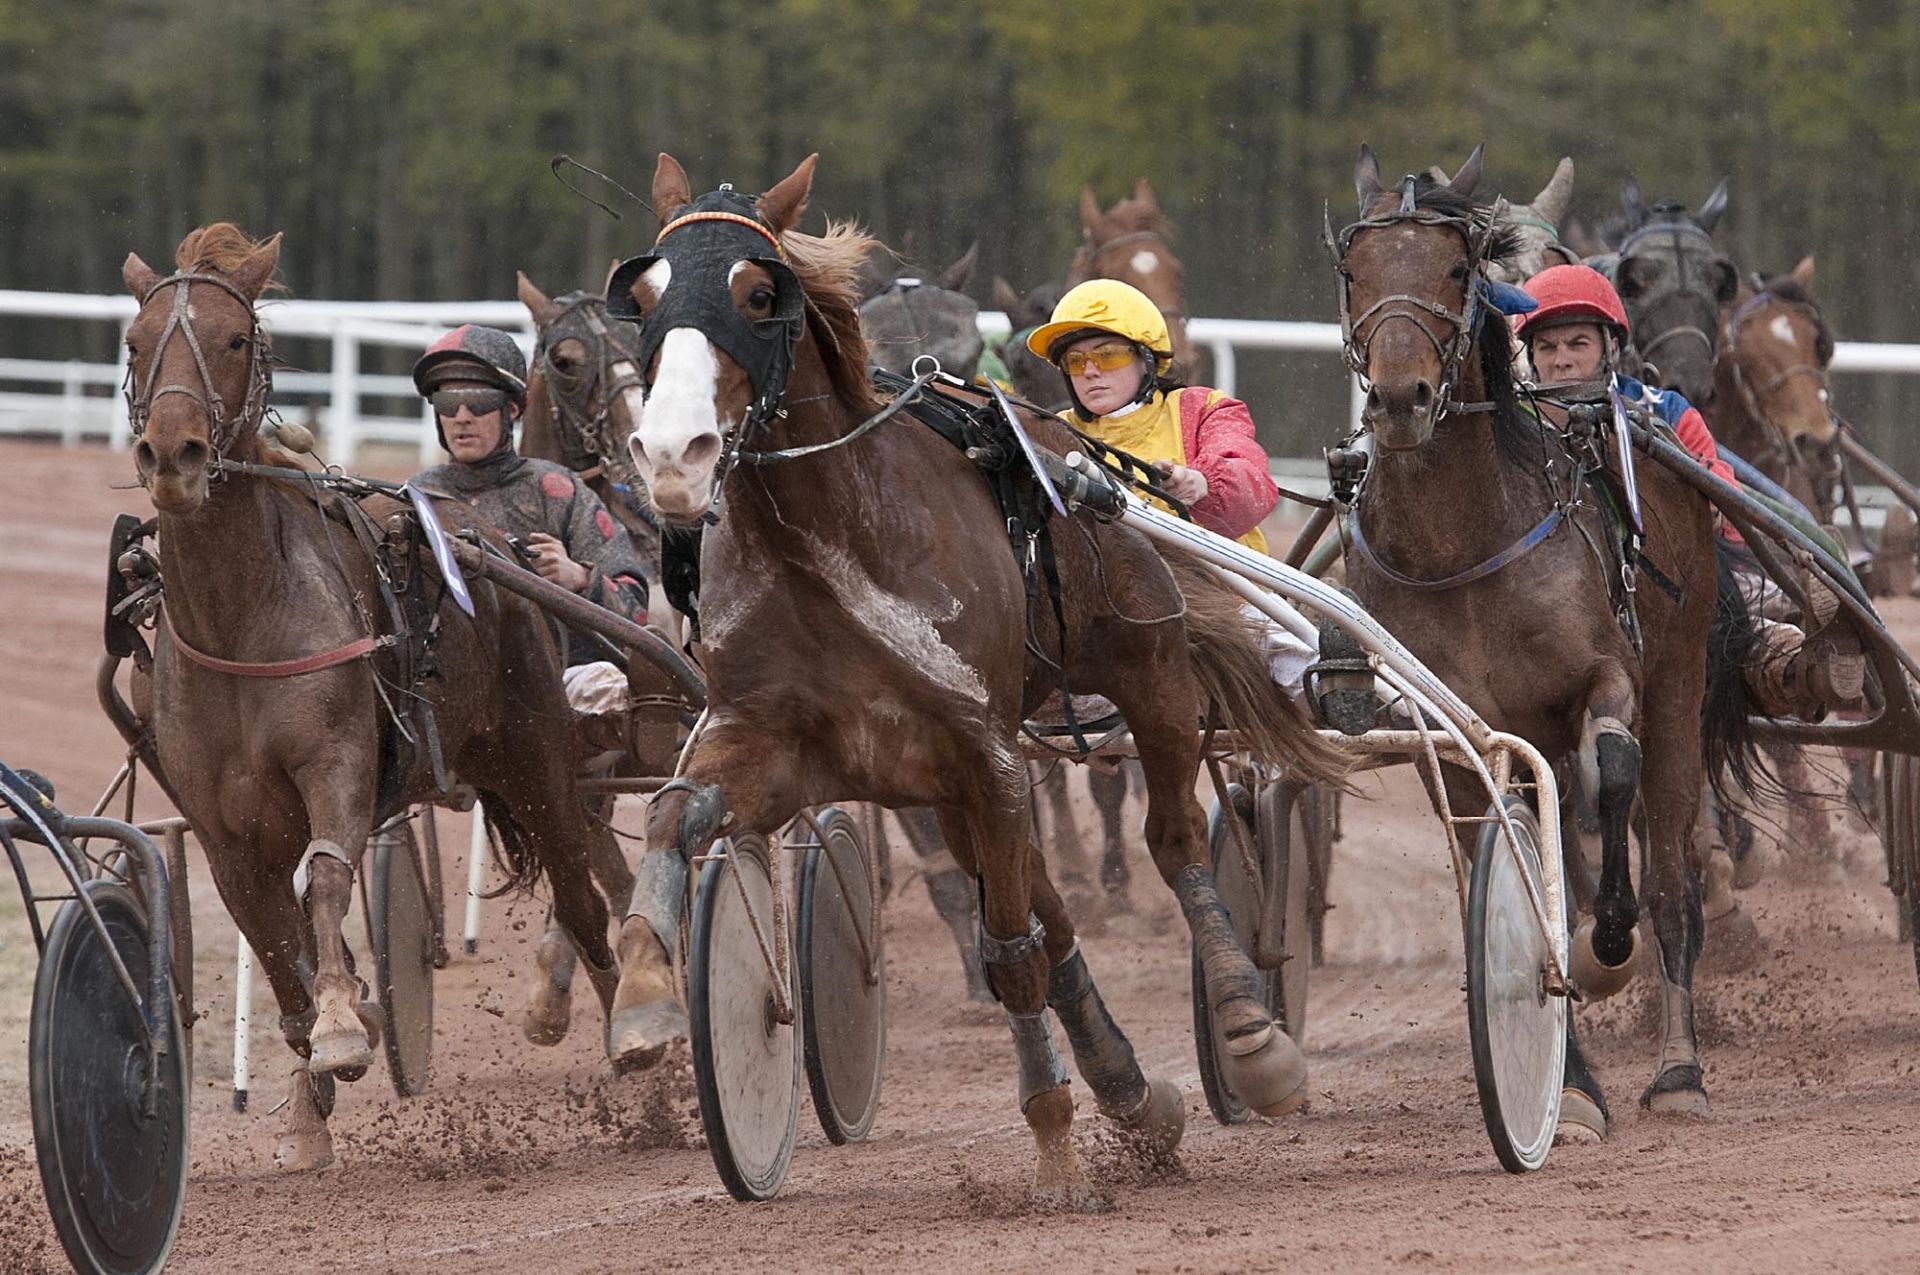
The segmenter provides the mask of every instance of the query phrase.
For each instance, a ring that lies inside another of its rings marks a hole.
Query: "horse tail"
[[[1733,571],[1726,544],[1716,544],[1716,601],[1708,638],[1706,691],[1702,707],[1703,760],[1711,790],[1723,806],[1772,792],[1777,787],[1761,753],[1753,722],[1759,707],[1745,677],[1761,640]]]
[[[513,892],[529,893],[541,873],[541,865],[529,833],[513,816],[506,802],[498,794],[483,790],[477,794],[487,826],[498,835],[492,838],[494,864],[505,878],[501,885],[481,895],[491,900]]]
[[[1347,754],[1321,737],[1304,709],[1274,680],[1264,643],[1264,621],[1250,615],[1240,597],[1218,583],[1204,565],[1182,552],[1161,548],[1185,601],[1190,660],[1202,695],[1223,715],[1224,721],[1257,760],[1276,766],[1301,781],[1341,784],[1351,767]]]

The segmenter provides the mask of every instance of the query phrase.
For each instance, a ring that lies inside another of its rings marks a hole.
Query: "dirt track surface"
[[[1350,803],[1335,865],[1328,965],[1314,972],[1308,1041],[1314,1099],[1303,1117],[1223,1130],[1200,1099],[1190,1027],[1186,941],[1171,900],[1138,853],[1134,894],[1143,908],[1086,940],[1090,966],[1150,1074],[1175,1078],[1189,1099],[1180,1170],[1146,1179],[1110,1150],[1083,1094],[1078,1135],[1112,1207],[1095,1215],[1048,1213],[1029,1204],[1030,1142],[1015,1106],[1011,1042],[1000,1015],[966,1003],[952,951],[903,850],[887,924],[892,1012],[885,1099],[870,1143],[829,1147],[806,1109],[791,1181],[779,1200],[750,1208],[728,1199],[703,1148],[684,1056],[647,1075],[615,1078],[600,1059],[598,1012],[577,1004],[573,1036],[549,1051],[523,1044],[516,1024],[542,910],[535,902],[487,904],[482,948],[442,974],[433,1087],[422,1099],[395,1099],[381,1067],[341,1093],[334,1125],[339,1164],[316,1177],[283,1177],[269,1163],[288,1061],[264,984],[257,999],[253,1109],[231,1111],[232,933],[194,851],[198,998],[192,1180],[173,1271],[599,1271],[661,1269],[1463,1270],[1920,1268],[1920,1008],[1911,953],[1895,936],[1878,845],[1856,820],[1836,816],[1833,847],[1771,856],[1768,878],[1743,896],[1768,942],[1754,970],[1699,979],[1701,1042],[1714,1115],[1706,1121],[1661,1121],[1636,1108],[1656,1058],[1657,1008],[1646,981],[1581,1018],[1618,1124],[1609,1144],[1557,1148],[1543,1172],[1517,1179],[1498,1169],[1480,1121],[1466,1036],[1458,920],[1439,830],[1402,773],[1387,780],[1385,800]],[[122,749],[92,700],[107,529],[115,510],[147,511],[143,493],[108,490],[132,471],[124,455],[10,442],[0,446],[0,758],[46,771],[69,808],[90,803],[116,770]],[[0,1271],[64,1270],[34,1172],[24,1073],[33,952],[17,901],[0,886]],[[467,817],[441,814],[451,882],[462,879]],[[1894,604],[1901,628],[1920,633],[1920,605]],[[142,815],[169,813],[148,785]]]

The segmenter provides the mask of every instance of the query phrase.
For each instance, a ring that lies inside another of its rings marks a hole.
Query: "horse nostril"
[[[1434,392],[1430,383],[1422,379],[1416,382],[1413,394],[1413,401],[1414,409],[1418,412],[1424,413],[1430,410],[1434,397]]]
[[[1371,387],[1367,393],[1365,403],[1365,411],[1369,414],[1378,414],[1383,408],[1382,398],[1377,387]]]
[[[711,463],[717,458],[721,444],[720,436],[716,433],[708,432],[699,435],[689,442],[683,450],[683,461],[690,465],[702,465]]]
[[[143,438],[136,443],[134,449],[134,457],[137,470],[145,474],[151,474],[156,469],[156,461],[153,448],[149,442]]]
[[[182,470],[190,470],[202,468],[206,465],[210,451],[206,444],[197,440],[187,440],[181,444],[177,456],[177,467]]]

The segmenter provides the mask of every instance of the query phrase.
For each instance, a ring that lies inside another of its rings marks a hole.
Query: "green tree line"
[[[1720,235],[1741,269],[1781,270],[1814,251],[1822,301],[1843,339],[1913,340],[1920,111],[1920,0],[1656,0],[1623,6],[1544,0],[1111,0],[1085,7],[1016,0],[491,0],[481,3],[380,0],[0,0],[0,288],[112,291],[129,248],[158,263],[191,226],[222,217],[287,236],[284,272],[296,296],[345,298],[510,297],[516,267],[553,290],[599,282],[610,260],[644,248],[654,222],[629,204],[617,223],[554,182],[547,161],[565,151],[645,192],[656,151],[672,151],[700,184],[769,185],[811,150],[823,153],[813,215],[855,216],[928,267],[982,243],[981,299],[996,272],[1023,289],[1061,276],[1080,231],[1075,206],[1084,182],[1110,203],[1146,175],[1173,216],[1194,314],[1331,319],[1332,279],[1319,238],[1322,204],[1349,215],[1354,150],[1369,139],[1391,172],[1459,162],[1476,141],[1488,142],[1488,191],[1529,199],[1564,153],[1577,160],[1575,213],[1591,224],[1616,209],[1619,180],[1631,170],[1649,196],[1699,202],[1722,174],[1733,176],[1733,203]],[[1272,447],[1305,455],[1337,433],[1345,392],[1331,358],[1244,356],[1241,381]],[[1842,380],[1842,403],[1896,459],[1920,467],[1896,422],[1920,395],[1889,376]],[[0,352],[106,358],[110,332],[12,322],[0,327]]]

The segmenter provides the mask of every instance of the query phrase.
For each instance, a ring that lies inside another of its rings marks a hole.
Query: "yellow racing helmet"
[[[1129,284],[1115,280],[1099,279],[1082,283],[1065,294],[1052,312],[1051,321],[1034,329],[1027,338],[1027,348],[1041,358],[1053,363],[1056,349],[1063,339],[1092,332],[1107,332],[1148,350],[1154,355],[1156,373],[1165,374],[1173,359],[1168,325],[1159,308],[1143,293]]]

